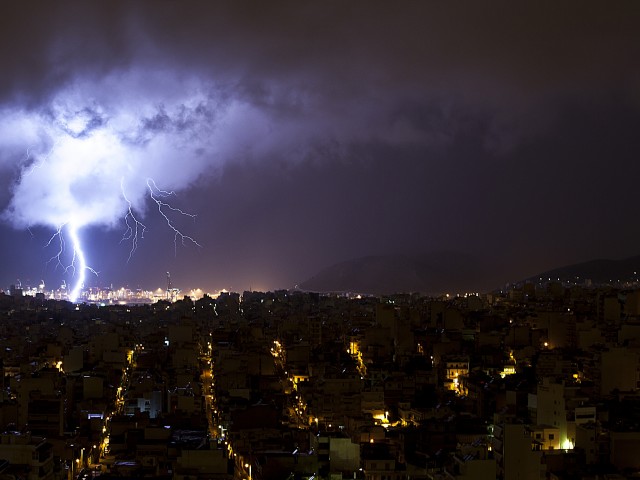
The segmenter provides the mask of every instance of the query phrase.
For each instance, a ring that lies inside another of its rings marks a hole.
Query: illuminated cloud
[[[95,226],[113,227],[121,223],[130,206],[140,215],[144,214],[150,194],[150,178],[158,189],[165,191],[179,191],[189,186],[203,173],[217,167],[229,154],[229,137],[247,136],[252,133],[251,126],[259,122],[245,106],[225,99],[213,89],[198,81],[185,81],[164,73],[140,75],[131,72],[110,76],[98,82],[78,80],[53,94],[49,103],[36,109],[5,108],[2,114],[6,120],[0,128],[0,141],[4,163],[19,163],[20,173],[12,188],[12,198],[3,216],[18,228],[40,225],[56,228],[72,222],[76,227]]]

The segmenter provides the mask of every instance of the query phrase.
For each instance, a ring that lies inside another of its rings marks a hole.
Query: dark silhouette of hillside
[[[338,263],[325,269],[299,285],[304,290],[323,292],[352,292],[374,294],[384,294],[410,292],[417,292],[436,295],[448,292],[480,291],[487,286],[485,271],[476,259],[468,255],[454,252],[443,252],[420,255],[389,255],[367,256]]]
[[[573,281],[577,283],[581,283],[585,280],[589,279],[595,284],[604,284],[631,281],[637,279],[640,272],[640,255],[620,260],[598,259],[562,267],[543,272],[526,280],[532,282],[553,280],[568,281]]]
[[[508,280],[504,278],[496,278],[497,270],[489,267],[470,255],[454,252],[439,252],[420,255],[388,255],[366,256],[341,262],[324,269],[298,286],[303,290],[322,292],[347,292],[373,294],[409,293],[415,292],[432,295],[447,293],[482,292],[494,290]],[[636,256],[620,260],[598,259],[549,270],[522,280],[522,282],[555,281],[583,283],[588,279],[595,284],[604,284],[633,281],[640,276],[640,256]]]

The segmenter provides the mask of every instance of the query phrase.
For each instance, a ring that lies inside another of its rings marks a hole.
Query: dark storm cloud
[[[4,4],[0,18],[0,102],[41,112],[60,93],[80,82],[112,89],[118,105],[149,94],[155,100],[128,137],[133,144],[144,146],[159,135],[181,138],[191,154],[177,168],[165,174],[183,179],[185,189],[199,179],[201,237],[239,256],[242,243],[270,255],[257,255],[252,261],[269,271],[268,256],[284,266],[288,252],[296,251],[298,270],[288,267],[281,278],[304,275],[302,259],[312,250],[322,259],[304,264],[309,274],[333,261],[368,253],[452,247],[480,252],[505,250],[515,257],[528,248],[542,253],[554,244],[561,250],[551,261],[574,261],[601,251],[617,253],[603,235],[559,221],[555,209],[563,210],[562,218],[587,219],[586,206],[600,219],[615,225],[623,219],[615,211],[620,192],[608,175],[596,175],[598,170],[634,171],[628,156],[640,151],[626,131],[637,120],[640,101],[640,8],[633,1],[604,6],[595,2],[461,3],[393,2],[61,2]],[[88,118],[73,135],[84,136],[109,122],[104,114],[88,107],[80,112]],[[179,91],[195,79],[205,101],[182,106]],[[6,142],[0,160],[6,173],[20,150]],[[580,228],[591,247],[572,252]],[[637,230],[629,226],[624,252],[631,252]],[[245,204],[244,220],[238,225],[233,212]],[[203,148],[198,136],[219,135]],[[215,221],[236,224],[233,234]],[[520,270],[537,267],[520,258]],[[228,203],[234,208],[207,208]]]
[[[127,15],[123,3],[115,2],[27,2],[3,4],[0,25],[3,46],[0,50],[0,60],[4,73],[0,78],[0,90],[7,101],[12,96],[17,96],[19,101],[27,105],[37,104],[41,99],[76,75],[97,75],[128,64],[128,38],[123,33],[122,19]]]
[[[258,4],[254,2],[64,2],[21,4],[5,5],[2,29],[5,48],[1,58],[8,74],[2,76],[3,91],[31,95],[54,89],[62,82],[77,75],[101,75],[114,69],[161,67],[178,72],[197,72],[233,87],[231,94],[244,96],[264,108],[303,110],[315,98],[336,108],[343,102],[350,106],[376,101],[382,107],[399,99],[458,102],[495,107],[515,107],[547,95],[570,92],[577,95],[608,88],[637,94],[638,67],[637,8],[632,2],[620,2],[605,9],[594,3],[568,3],[542,2],[516,5],[506,2],[494,4],[459,3],[453,6],[407,2],[391,5],[387,2],[271,2]]]

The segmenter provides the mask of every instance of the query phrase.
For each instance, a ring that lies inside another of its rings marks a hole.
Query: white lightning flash
[[[61,267],[65,274],[69,273],[76,278],[72,288],[67,295],[69,301],[76,303],[81,296],[86,280],[86,271],[98,276],[98,272],[87,264],[86,257],[78,231],[79,227],[73,222],[60,226],[45,245],[47,247],[51,245],[54,240],[58,240],[58,249],[56,253],[49,261],[56,261],[56,268]],[[201,248],[201,246],[194,238],[181,232],[170,218],[168,211],[195,219],[196,215],[184,211],[162,200],[164,198],[175,196],[175,192],[160,189],[153,179],[147,179],[147,185],[149,192],[149,196],[157,206],[158,211],[174,234],[174,247],[177,253],[178,238],[184,244],[188,241]],[[128,261],[130,261],[138,246],[138,241],[143,238],[147,227],[137,217],[132,204],[125,193],[124,180],[121,180],[121,189],[122,197],[127,205],[127,210],[124,216],[125,231],[120,242],[131,241]],[[66,265],[63,258],[66,248],[64,230],[66,230],[66,236],[72,244],[71,259]]]
[[[87,270],[96,275],[97,276],[97,272],[87,265],[84,253],[77,230],[72,224],[68,230],[73,247],[73,256],[72,265],[75,273],[77,269],[78,277],[74,286],[69,295],[69,300],[75,303],[81,292],[81,290],[84,286]],[[77,259],[78,267],[76,270],[75,263]]]
[[[150,193],[150,197],[156,204],[158,208],[158,211],[165,220],[168,226],[174,233],[174,249],[177,255],[177,249],[178,239],[180,238],[182,245],[185,245],[185,241],[188,241],[199,247],[202,247],[195,239],[190,236],[184,234],[179,230],[178,230],[170,219],[165,211],[167,209],[180,215],[190,217],[195,219],[196,215],[188,213],[167,203],[162,201],[161,198],[167,198],[176,194],[172,191],[166,191],[158,188],[154,180],[148,178],[147,185]]]
[[[130,261],[138,246],[138,240],[144,238],[144,234],[146,227],[136,216],[131,202],[127,197],[124,186],[124,178],[120,181],[122,196],[127,205],[127,209],[124,220],[126,228],[121,240],[121,243],[125,241],[131,241],[131,248],[127,262]]]
[[[98,276],[98,272],[87,264],[86,257],[78,231],[79,227],[72,222],[59,226],[44,247],[49,247],[56,239],[58,243],[58,251],[51,257],[47,263],[56,261],[56,268],[60,267],[65,274],[70,274],[76,278],[72,288],[67,295],[68,300],[74,303],[80,298],[85,284],[87,271]],[[195,219],[196,215],[184,211],[162,200],[175,195],[174,191],[161,190],[153,179],[147,179],[147,185],[150,199],[157,205],[158,211],[174,234],[174,247],[177,253],[178,238],[184,246],[187,241],[201,248],[201,246],[194,238],[181,232],[170,218],[167,211]],[[138,218],[131,202],[127,196],[122,178],[121,183],[121,191],[122,197],[127,205],[127,209],[123,218],[125,225],[125,231],[120,242],[131,241],[131,247],[127,261],[130,261],[138,246],[139,240],[143,238],[147,227]],[[72,245],[70,262],[66,262],[62,259],[66,251],[66,242],[65,237],[69,239]]]
[[[66,241],[63,232],[65,225],[59,227],[46,244],[48,247],[56,238],[59,243],[59,248],[57,252],[48,262],[56,260],[56,268],[61,267],[65,273],[71,272],[72,276],[78,276],[73,287],[67,296],[69,301],[75,303],[80,295],[84,286],[86,278],[86,272],[89,271],[98,277],[98,272],[96,271],[87,264],[85,255],[80,238],[78,234],[78,228],[72,224],[66,225],[67,235],[71,242],[72,246],[72,251],[70,263],[65,264],[62,257],[65,252]]]

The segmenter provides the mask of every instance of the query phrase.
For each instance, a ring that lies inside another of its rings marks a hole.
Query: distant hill
[[[640,271],[640,256],[636,256],[620,260],[598,259],[576,264],[566,266],[543,272],[526,280],[536,282],[540,280],[544,281],[549,279],[554,280],[560,279],[560,281],[576,281],[580,283],[586,279],[590,279],[595,283],[625,282],[637,278]]]
[[[298,286],[303,290],[321,292],[347,292],[373,294],[409,293],[416,292],[432,295],[438,295],[443,293],[486,292],[494,289],[506,281],[502,278],[496,278],[495,269],[486,267],[477,259],[469,255],[455,252],[439,252],[422,255],[389,255],[367,256],[341,262],[324,269]],[[640,277],[640,255],[620,260],[599,259],[549,270],[523,280],[533,282],[552,280],[570,281],[581,283],[588,278],[595,284],[626,282]]]
[[[478,260],[468,255],[454,252],[442,252],[415,256],[405,255],[393,255],[367,256],[338,263],[325,269],[299,285],[304,290],[322,292],[349,292],[373,294],[384,294],[417,292],[434,295],[450,292],[481,291],[486,285],[485,271]]]

